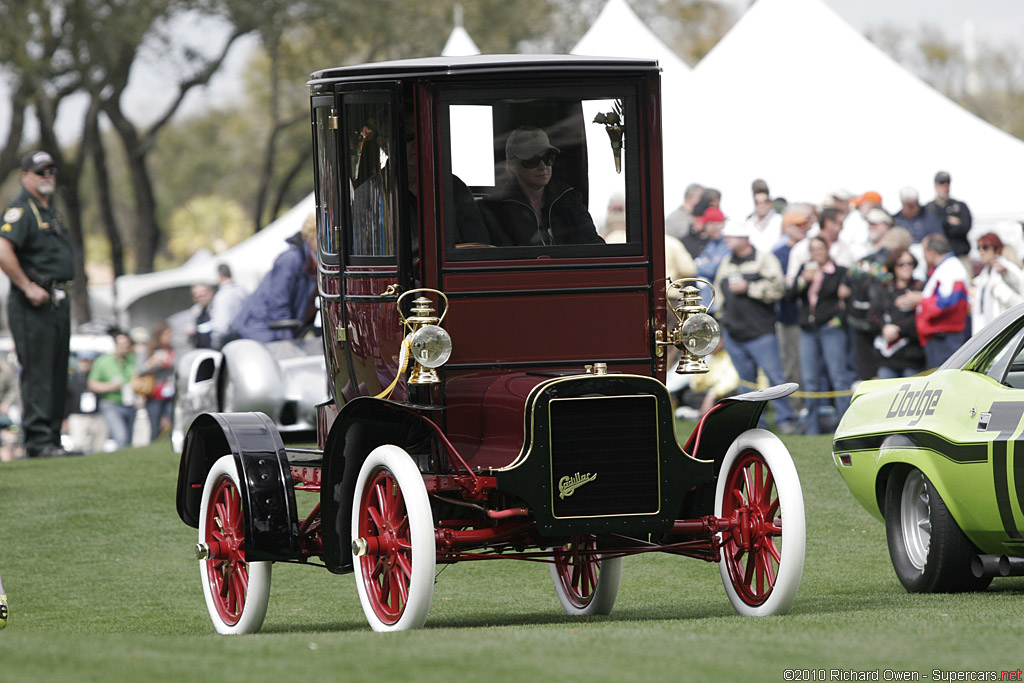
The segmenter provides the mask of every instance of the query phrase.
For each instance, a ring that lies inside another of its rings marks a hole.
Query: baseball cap
[[[745,223],[734,220],[728,220],[725,224],[722,234],[723,237],[742,237],[749,238],[749,231]]]
[[[879,193],[872,191],[868,191],[853,200],[853,203],[858,206],[866,201],[877,205],[882,205],[882,199]]]
[[[44,151],[39,150],[27,154],[23,159],[21,165],[22,171],[29,172],[35,172],[55,166],[55,162],[50,154]]]
[[[808,215],[799,211],[789,211],[783,215],[783,226],[786,227],[795,225],[800,226],[805,226],[811,221]]]
[[[940,171],[935,174],[934,181],[937,185],[938,184],[950,183],[950,174],[944,171]]]
[[[919,194],[917,190],[913,187],[908,186],[901,189],[899,193],[899,197],[902,202],[906,202],[911,200],[916,201],[919,199]]]
[[[884,210],[875,206],[867,214],[866,219],[869,224],[885,224],[890,226],[894,225],[894,219]]]
[[[551,144],[547,134],[539,128],[528,126],[523,126],[512,131],[506,141],[506,159],[516,159],[527,160],[542,155],[549,150],[560,154],[559,149]]]
[[[697,219],[701,225],[711,222],[725,222],[725,216],[719,208],[715,207],[709,207],[705,210],[704,214]]]
[[[855,195],[849,190],[845,188],[840,188],[832,192],[832,197],[838,200],[843,201],[849,201],[854,199]]]

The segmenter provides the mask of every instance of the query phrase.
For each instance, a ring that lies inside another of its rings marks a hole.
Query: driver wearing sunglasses
[[[525,125],[512,131],[506,140],[506,167],[509,173],[508,181],[486,202],[493,242],[497,246],[525,245],[530,246],[591,243],[604,243],[597,231],[580,192],[552,176],[561,150],[551,144],[547,135],[542,129]]]

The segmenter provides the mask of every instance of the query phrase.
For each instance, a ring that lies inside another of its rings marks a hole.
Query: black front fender
[[[239,472],[246,543],[246,557],[247,561],[278,560],[298,557],[298,526],[295,498],[289,464],[282,440],[272,420],[264,413],[204,413],[196,418],[186,435],[179,470],[177,493],[177,511],[183,522],[197,529],[201,522],[199,518],[204,483],[213,463],[224,455],[233,455]]]
[[[434,436],[434,429],[424,418],[412,410],[394,402],[370,397],[360,397],[346,403],[335,420],[325,443],[321,490],[321,503],[323,558],[328,569],[336,574],[352,571],[351,539],[351,512],[356,480],[359,470],[369,453],[378,446],[388,444],[396,445],[411,453],[421,451]]]

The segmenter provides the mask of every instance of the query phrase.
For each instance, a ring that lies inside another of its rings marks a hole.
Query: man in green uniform
[[[23,189],[0,218],[0,268],[10,278],[12,286],[8,302],[8,314],[16,351],[22,368],[20,381],[23,406],[23,430],[27,455],[31,457],[51,457],[69,455],[59,446],[67,383],[70,330],[70,303],[67,296],[67,287],[73,276],[73,258],[68,232],[61,216],[53,205],[57,171],[53,158],[45,151],[35,151],[23,158],[21,178]]]

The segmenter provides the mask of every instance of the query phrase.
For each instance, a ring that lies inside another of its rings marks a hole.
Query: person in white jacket
[[[972,333],[975,334],[999,315],[1013,306],[1024,301],[1024,270],[1002,255],[1004,244],[995,233],[989,232],[979,238],[978,247],[983,263],[982,271],[974,278],[970,294]]]

